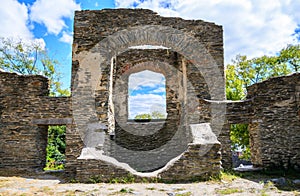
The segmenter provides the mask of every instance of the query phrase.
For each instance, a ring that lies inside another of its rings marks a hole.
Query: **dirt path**
[[[289,191],[281,190],[275,187],[273,183],[265,183],[257,181],[244,179],[245,178],[238,178],[219,181],[216,180],[207,182],[183,184],[144,183],[122,184],[106,184],[102,183],[94,184],[64,183],[61,180],[54,176],[48,175],[43,175],[32,178],[18,177],[0,177],[0,196],[13,195],[80,195],[94,196],[99,195],[138,195],[142,196],[146,195],[183,196],[216,195],[257,195],[264,196],[268,195],[271,196],[282,195],[286,196],[293,195],[300,195],[299,190]]]

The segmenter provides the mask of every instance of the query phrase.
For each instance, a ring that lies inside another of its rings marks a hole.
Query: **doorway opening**
[[[65,166],[65,162],[66,156],[65,158],[66,140],[66,126],[64,125],[58,125],[56,126],[48,126],[48,132],[46,152],[46,165],[44,169],[45,170],[64,170]]]
[[[248,131],[249,125],[247,124],[231,124],[230,127],[230,134],[231,144],[232,156],[233,166],[234,168],[239,167],[245,165],[251,165],[251,157],[250,142],[249,129]]]

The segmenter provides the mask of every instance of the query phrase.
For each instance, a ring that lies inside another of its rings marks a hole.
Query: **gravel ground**
[[[265,196],[267,195],[271,196],[282,195],[286,196],[293,195],[300,195],[299,189],[295,189],[291,191],[286,191],[278,189],[273,183],[265,183],[263,181],[254,180],[250,180],[238,177],[234,179],[224,180],[219,181],[217,180],[197,183],[179,184],[149,183],[116,184],[103,183],[93,184],[69,183],[65,183],[57,177],[46,174],[33,177],[0,177],[0,196],[13,195],[67,195],[85,195],[89,196],[104,195],[135,195],[142,196],[146,195],[183,196],[188,196],[195,195],[193,196],[210,195],[255,195]]]

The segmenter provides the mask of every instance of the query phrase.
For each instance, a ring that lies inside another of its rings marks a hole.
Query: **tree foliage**
[[[151,114],[145,114],[147,113],[143,114],[140,114],[136,115],[134,119],[152,119]]]
[[[166,117],[166,116],[158,111],[153,111],[151,114],[151,118],[154,119],[165,119]]]
[[[59,65],[59,62],[49,56],[46,49],[44,49],[42,42],[36,41],[26,42],[20,39],[4,38],[0,38],[0,68],[6,71],[11,72],[17,73],[23,75],[34,75],[36,74],[45,76],[49,79],[50,95],[70,95],[69,90],[65,89],[62,89],[60,80],[60,74],[57,70],[57,66]]]
[[[246,98],[247,93],[246,88],[251,85],[268,79],[272,77],[283,76],[295,72],[300,72],[300,45],[289,45],[282,49],[277,55],[273,56],[263,56],[249,59],[244,55],[237,55],[235,60],[232,61],[232,64],[227,65],[226,70],[226,96],[228,100],[242,100]],[[249,141],[249,137],[248,126],[241,124],[236,125],[231,125],[231,139],[233,143],[233,149],[237,147],[237,146],[245,149],[246,154],[245,158],[249,158],[249,153],[246,152],[250,152]]]
[[[47,157],[46,158],[47,162],[45,170],[61,169],[64,169],[65,155],[65,151],[66,145],[65,141],[66,133],[66,126],[49,126],[48,131],[48,144],[46,149],[47,153]]]
[[[232,150],[234,150],[243,149],[244,151],[243,155],[245,156],[241,157],[245,159],[250,159],[250,148],[249,137],[248,124],[232,124],[230,127],[230,138],[232,142]]]
[[[275,56],[263,56],[249,59],[244,55],[237,55],[235,60],[232,61],[232,64],[227,65],[226,72],[226,95],[228,100],[240,100],[246,98],[246,88],[251,85],[268,79],[272,77],[283,76],[295,72],[300,72],[300,45],[289,45],[284,48]]]
[[[150,113],[152,114],[143,113],[145,114],[140,114],[136,115],[134,119],[166,119],[166,116],[158,111],[154,111],[152,112]]]
[[[226,74],[226,96],[228,100],[239,100],[244,99],[245,95],[245,92],[243,80],[239,79],[237,76],[236,70],[235,69],[235,65],[227,65]]]
[[[292,73],[293,72],[300,72],[300,45],[288,45],[287,47],[282,49],[280,52],[278,61],[281,63],[285,64],[290,65]]]

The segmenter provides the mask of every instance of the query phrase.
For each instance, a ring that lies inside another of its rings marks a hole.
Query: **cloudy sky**
[[[250,57],[275,54],[282,48],[288,44],[292,44],[299,43],[300,35],[300,0],[183,0],[76,0],[0,0],[1,4],[0,9],[0,36],[3,37],[13,36],[31,40],[38,39],[44,42],[51,56],[60,61],[61,65],[59,70],[63,75],[63,82],[65,87],[70,87],[71,57],[71,50],[74,10],[113,8],[146,8],[154,10],[163,16],[170,16],[181,17],[185,19],[200,19],[222,25],[224,30],[224,38],[225,64],[229,63],[238,54],[244,54]],[[161,78],[157,77],[158,82]]]
[[[162,114],[166,114],[166,88],[165,83],[166,85],[165,77],[161,74],[146,70],[138,73],[132,74],[129,77],[129,94],[128,103],[129,119],[134,119],[135,116],[139,114],[147,113],[149,114],[155,111],[157,111]]]

